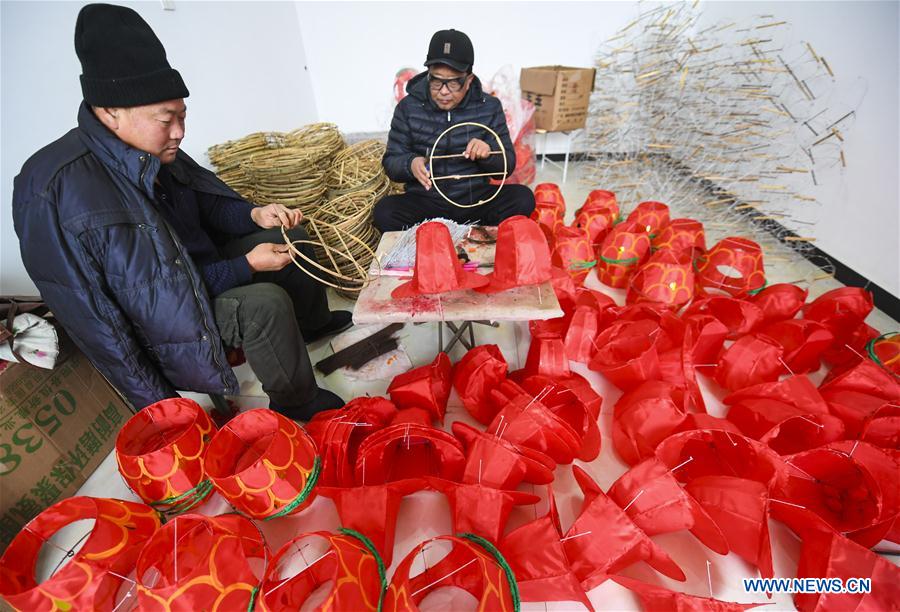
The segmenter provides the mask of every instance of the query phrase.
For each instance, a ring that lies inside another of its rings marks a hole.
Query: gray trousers
[[[213,301],[216,320],[224,345],[242,348],[248,363],[262,384],[263,389],[270,399],[270,404],[282,408],[299,406],[313,399],[318,389],[302,333],[304,329],[310,331],[318,329],[331,321],[325,286],[291,264],[279,271],[255,273],[250,284],[230,289],[217,296]],[[284,243],[279,229],[262,230],[231,242],[222,249],[223,255],[230,258],[245,254],[261,243]],[[309,239],[304,229],[294,228],[288,232],[293,240]],[[315,257],[312,247],[298,245],[298,249],[308,256]]]

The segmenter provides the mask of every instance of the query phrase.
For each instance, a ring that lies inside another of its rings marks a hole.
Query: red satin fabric
[[[531,342],[523,370],[529,374],[539,374],[553,378],[569,376],[570,371],[564,342],[560,336],[550,333],[532,333]]]
[[[619,288],[627,287],[632,275],[650,254],[650,237],[643,227],[633,222],[626,221],[615,226],[607,235],[597,249],[597,275],[600,282],[609,286]]]
[[[574,476],[584,495],[584,499],[580,512],[564,538],[563,545],[567,556],[571,561],[573,570],[586,592],[604,582],[609,576],[639,561],[645,561],[657,571],[675,580],[685,581],[685,575],[679,566],[637,526],[632,521],[619,506],[608,497],[583,469],[573,465]]]
[[[517,215],[506,219],[500,223],[498,229],[493,272],[487,275],[490,283],[476,290],[483,293],[494,293],[515,287],[539,284],[549,281],[551,277],[550,249],[546,239],[537,223],[526,217]]]
[[[692,259],[706,250],[704,228],[701,222],[687,218],[679,218],[672,220],[661,228],[652,239],[652,248],[658,251],[669,251],[679,254],[686,254]]]
[[[321,494],[332,499],[336,507],[342,526],[360,532],[372,541],[387,566],[392,563],[397,518],[402,498],[424,488],[425,480],[414,478],[394,481],[390,483],[347,487],[322,487]]]
[[[467,411],[479,422],[486,425],[492,420],[496,413],[496,408],[489,400],[489,391],[507,377],[508,365],[498,346],[491,344],[477,346],[467,352],[455,366],[453,373],[453,385]]]
[[[866,358],[851,367],[833,368],[823,381],[819,388],[820,393],[828,405],[829,411],[845,423],[847,438],[856,438],[866,421],[886,404],[900,404],[900,385],[895,377]]]
[[[412,612],[418,610],[418,606],[429,593],[441,588],[451,586],[465,590],[478,600],[477,609],[504,612],[513,612],[515,607],[506,573],[494,557],[479,545],[465,538],[447,535],[435,537],[416,546],[399,564],[384,596],[383,610],[387,612]],[[409,578],[411,568],[415,560],[422,557],[424,548],[434,541],[445,541],[453,543],[450,552],[434,565],[425,561],[427,570]]]
[[[778,424],[760,438],[760,442],[766,444],[780,455],[790,455],[815,448],[843,438],[844,432],[844,424],[840,419],[828,414],[810,414],[789,417]]]
[[[632,210],[627,219],[627,222],[631,222],[642,228],[650,237],[651,239],[655,237],[662,227],[668,225],[670,220],[669,209],[667,205],[661,202],[651,201],[646,201],[638,204],[636,208]]]
[[[632,278],[628,288],[626,303],[631,304],[638,302],[650,302],[663,304],[672,308],[679,308],[694,298],[694,275],[689,253],[681,255],[669,250],[662,250],[652,255],[638,270]]]
[[[145,611],[167,610],[219,610],[223,612],[248,609],[261,579],[252,568],[248,560],[256,558],[262,565],[271,555],[261,533],[248,518],[233,514],[210,517],[197,514],[185,514],[175,518],[159,529],[146,544],[138,558],[136,574],[138,607]],[[151,577],[158,574],[158,579]]]
[[[437,221],[422,223],[416,231],[416,258],[413,277],[411,281],[401,284],[392,291],[392,297],[397,299],[423,295],[438,294],[458,290],[480,287],[488,283],[488,278],[476,273],[464,270],[458,258],[447,226]]]
[[[727,339],[734,340],[755,330],[765,317],[759,307],[746,300],[721,296],[713,296],[694,301],[684,312],[684,316],[689,318],[699,315],[711,315],[721,322],[728,330]]]
[[[453,434],[465,445],[466,464],[462,479],[464,483],[480,483],[501,490],[513,490],[523,481],[535,484],[549,484],[554,477],[555,462],[544,454],[525,447],[517,447],[497,435],[492,435],[458,421],[452,425]]]
[[[758,335],[748,335],[740,338],[723,351],[715,371],[715,380],[723,387],[731,391],[735,391],[766,382],[774,382],[783,374],[789,373],[782,361],[784,356],[782,347],[769,338]]]
[[[808,290],[800,288],[796,285],[787,283],[779,283],[768,286],[758,293],[747,298],[750,302],[759,307],[763,314],[764,322],[769,323],[776,321],[792,319],[802,308],[808,295]]]
[[[828,414],[828,406],[818,390],[806,375],[793,376],[777,382],[764,383],[745,388],[725,397],[723,402],[730,407],[727,414],[727,419],[738,426],[743,433],[751,438],[758,439],[780,423],[787,419],[795,416]]]
[[[331,587],[328,597],[313,609],[317,611],[334,610],[377,610],[382,589],[381,579],[376,558],[360,539],[348,534],[321,531],[298,535],[287,542],[271,559],[257,598],[256,609],[262,612],[283,612],[299,610],[311,593],[330,581]],[[287,577],[280,570],[282,564],[287,565],[293,556],[298,554],[303,542],[312,538],[319,538],[328,542],[328,550],[319,557],[306,558],[307,567]]]
[[[116,595],[123,583],[121,576],[128,576],[132,571],[142,547],[160,526],[160,519],[156,512],[144,504],[110,499],[78,496],[65,499],[44,510],[27,524],[13,539],[0,558],[0,595],[10,605],[19,610],[90,610],[113,611],[116,606]],[[35,569],[43,543],[65,526],[82,519],[95,519],[94,526],[81,548],[48,579],[39,584],[35,580]]]
[[[722,292],[735,297],[741,297],[761,289],[766,284],[762,250],[757,243],[742,237],[727,237],[716,244],[702,257],[696,263],[696,283],[706,291]]]
[[[449,358],[445,353],[440,352],[432,363],[409,371],[395,377],[387,389],[391,399],[398,408],[423,408],[429,411],[434,419],[443,423],[448,398],[450,393],[452,381],[452,365]]]
[[[465,463],[462,446],[456,438],[443,430],[410,423],[389,426],[366,437],[359,448],[355,465],[356,482],[367,485],[382,484],[405,479],[436,476],[455,481],[460,479]]]
[[[578,292],[573,313],[564,334],[564,339],[566,354],[569,360],[588,363],[596,349],[595,342],[599,331],[607,326],[616,317],[612,310],[615,306],[615,302],[606,295],[587,289],[583,289]]]
[[[690,595],[622,576],[611,576],[612,580],[635,593],[645,610],[675,610],[679,612],[740,612],[767,604],[763,603],[744,604],[724,601],[716,599]]]
[[[556,231],[552,257],[553,266],[566,270],[577,285],[581,285],[589,273],[595,262],[594,252],[587,234],[584,230],[575,227],[559,226]]]
[[[317,452],[315,444],[306,431],[290,419],[268,409],[254,409],[237,415],[218,431],[209,444],[204,461],[205,471],[218,492],[238,510],[254,518],[268,518],[293,503],[305,488],[313,473]],[[311,504],[315,497],[315,487],[304,501],[293,508],[290,513],[300,512]]]
[[[176,510],[200,503],[206,496],[200,495],[184,504],[169,502],[158,504],[164,500],[181,497],[197,487],[205,478],[202,459],[208,443],[217,429],[206,413],[195,401],[181,397],[165,399],[148,406],[136,413],[122,428],[116,438],[116,458],[119,471],[128,487],[146,503],[157,503],[159,511]]]
[[[619,388],[625,390],[633,389],[642,382],[659,378],[660,369],[657,342],[661,329],[658,324],[648,320],[633,321],[617,321],[599,334],[596,341],[597,349],[589,364],[590,369],[601,372],[607,379]]]
[[[784,350],[783,358],[787,367],[795,374],[805,373],[817,371],[821,366],[821,356],[832,344],[834,340],[834,335],[825,325],[812,320],[800,319],[793,319],[773,323],[760,329],[757,333],[776,341]]]
[[[726,431],[712,430],[695,430],[671,435],[658,445],[655,454],[671,471],[680,482],[687,483],[704,476],[726,475],[753,480],[768,485],[785,468],[782,459],[765,445],[743,436]]]
[[[614,409],[612,438],[615,450],[621,459],[628,465],[634,465],[647,458],[653,456],[657,445],[665,439],[683,423],[686,414],[681,407],[683,403],[683,391],[670,383],[659,381],[649,381],[622,395]]]
[[[566,390],[581,402],[594,418],[598,420],[603,399],[593,388],[590,382],[582,376],[574,372],[570,372],[568,376],[560,377],[552,377],[540,374],[530,374],[523,369],[510,373],[509,379],[518,384],[531,387],[531,383],[525,380],[539,381],[541,388],[548,385],[554,385]]]

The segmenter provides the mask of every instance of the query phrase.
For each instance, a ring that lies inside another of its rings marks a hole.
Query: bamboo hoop
[[[357,293],[367,286],[371,281],[368,271],[353,255],[346,239],[353,243],[371,257],[371,261],[377,261],[374,250],[360,238],[348,233],[325,221],[310,219],[307,224],[307,231],[312,231],[318,239],[292,241],[288,235],[285,226],[281,227],[282,236],[288,248],[293,262],[301,271],[322,283],[340,291]],[[296,248],[296,244],[311,244],[314,248],[323,250],[326,257],[332,264],[333,268],[327,268],[314,259],[307,256]],[[297,261],[298,257],[314,268],[339,281],[357,284],[352,286],[338,284],[313,274]],[[337,236],[343,247],[343,251],[337,247],[327,244],[322,234],[321,227],[326,228]],[[354,278],[343,273],[333,255],[338,256],[351,264],[358,276]]]
[[[338,194],[365,188],[374,185],[380,184],[385,178],[381,163],[386,148],[385,144],[375,140],[365,140],[349,146],[335,156],[326,175],[326,184],[331,192]]]
[[[429,159],[429,168],[434,168],[433,160],[438,159],[445,159],[451,156],[435,156],[436,149],[441,139],[452,130],[465,126],[472,126],[484,129],[494,137],[499,147],[499,151],[492,151],[491,154],[501,154],[503,161],[503,173],[478,173],[469,175],[431,176],[432,184],[437,192],[450,204],[459,208],[471,208],[485,204],[497,197],[508,178],[506,150],[500,138],[494,130],[483,124],[475,122],[463,122],[449,127],[440,134],[432,147]],[[471,178],[502,175],[501,181],[496,190],[490,197],[468,205],[460,204],[451,199],[439,188],[438,180],[459,180],[463,178]],[[455,154],[460,157],[463,154]]]

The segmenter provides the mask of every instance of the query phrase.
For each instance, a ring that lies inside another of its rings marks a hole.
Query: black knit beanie
[[[169,65],[164,48],[148,24],[133,9],[109,4],[89,4],[82,8],[77,18],[75,30],[75,49],[82,66],[83,73],[80,77],[84,100],[92,106],[109,107],[127,107],[140,106],[168,100],[188,97],[189,93],[180,74]]]

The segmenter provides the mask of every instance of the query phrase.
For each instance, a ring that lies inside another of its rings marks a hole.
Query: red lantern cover
[[[559,226],[556,232],[552,256],[553,266],[566,270],[578,286],[582,284],[587,276],[590,270],[596,263],[593,249],[586,233],[578,228]]]
[[[465,459],[462,446],[456,438],[442,430],[412,423],[392,425],[367,437],[360,446],[356,462],[356,482],[364,484],[381,484],[399,480],[420,478],[426,476],[437,476],[458,482],[464,469]]]
[[[634,465],[653,455],[658,444],[679,427],[685,419],[685,413],[682,408],[683,402],[683,390],[667,382],[650,380],[623,394],[615,406],[614,410],[612,435],[614,447],[618,455],[627,465]]]
[[[574,310],[564,335],[566,353],[569,360],[585,363],[589,362],[595,350],[595,338],[599,331],[610,323],[615,316],[611,310],[615,306],[615,302],[607,296],[587,289],[581,289],[578,293]]]
[[[885,450],[900,462],[900,405],[885,404],[872,413],[863,424],[860,434],[860,439]]]
[[[696,284],[707,291],[723,292],[738,298],[762,289],[766,284],[762,250],[757,243],[742,237],[727,237],[719,242],[696,262]]]
[[[692,259],[697,255],[705,251],[706,247],[703,223],[687,218],[679,218],[672,220],[661,228],[652,239],[652,248],[658,251],[669,251],[686,254]]]
[[[631,304],[638,302],[651,302],[664,304],[669,307],[678,308],[688,303],[694,296],[694,277],[690,255],[678,255],[671,251],[665,250],[653,254],[647,262],[641,266],[632,278],[628,288],[626,303]]]
[[[314,442],[304,429],[288,418],[268,409],[255,409],[236,415],[211,440],[204,461],[205,470],[219,493],[239,511],[253,518],[266,520],[299,512],[309,506],[315,497],[315,486],[322,466]]]
[[[448,586],[463,589],[478,600],[477,609],[504,612],[512,612],[519,609],[520,601],[513,573],[503,556],[492,544],[474,534],[460,534],[456,536],[439,536],[423,542],[414,548],[399,564],[385,593],[383,609],[387,612],[414,612],[422,602],[431,592]],[[436,563],[429,564],[425,552],[434,542],[448,542],[451,546],[449,553]],[[409,576],[416,557],[422,558],[426,569],[413,577]]]
[[[594,190],[589,193],[584,205],[576,211],[574,223],[576,227],[586,232],[592,245],[597,245],[613,227],[619,215],[619,210],[614,192],[600,190]]]
[[[842,287],[826,292],[805,306],[803,314],[804,318],[819,321],[831,327],[846,327],[847,323],[857,324],[863,322],[874,307],[873,297],[872,293],[857,287]]]
[[[823,353],[823,360],[828,364],[834,367],[844,365],[851,365],[864,358],[868,344],[879,336],[880,332],[863,322],[856,324],[849,324],[845,327],[832,323],[829,328],[835,336],[835,340],[832,346]]]
[[[715,380],[723,387],[731,391],[736,391],[759,383],[777,381],[780,375],[789,373],[783,362],[783,348],[774,341],[764,336],[751,334],[740,338],[723,351],[715,371]]]
[[[657,350],[657,340],[661,329],[658,323],[647,320],[633,321],[617,321],[604,330],[596,339],[597,350],[589,364],[590,369],[598,371],[619,388],[625,390],[633,389],[642,382],[659,378],[659,356]]]
[[[766,444],[780,455],[789,455],[819,447],[842,438],[844,434],[844,423],[839,419],[829,414],[810,414],[789,417],[774,427],[760,438],[760,442]]]
[[[607,491],[609,498],[619,505],[637,526],[650,536],[687,529],[708,548],[722,555],[727,554],[729,549],[725,538],[717,525],[698,503],[681,487],[669,469],[656,458],[651,457],[633,467],[617,479]]]
[[[669,209],[667,205],[661,202],[651,201],[646,201],[638,204],[636,208],[628,215],[627,222],[632,222],[643,228],[652,240],[660,230],[660,229],[669,224]]]
[[[464,483],[479,483],[501,490],[513,490],[523,481],[535,484],[549,484],[553,479],[554,461],[544,454],[523,446],[515,446],[497,435],[489,434],[457,420],[452,426],[453,434],[465,445],[466,464],[462,479]]]
[[[387,585],[384,564],[371,542],[363,534],[342,528],[338,534],[324,531],[302,534],[291,539],[274,555],[261,585],[256,608],[261,612],[283,612],[299,610],[305,604],[312,593],[327,583],[331,584],[330,590],[322,602],[313,609],[318,611],[335,610],[379,610],[382,591]],[[325,543],[325,552],[317,551],[317,557],[303,553],[303,548],[310,544],[309,540],[319,540]],[[295,554],[299,554],[305,565],[299,572],[292,571],[291,564]]]
[[[698,315],[711,315],[724,324],[728,331],[727,339],[734,340],[755,330],[763,320],[763,313],[759,308],[750,302],[742,299],[720,296],[714,296],[697,300],[690,304],[684,313],[684,317],[694,317]]]
[[[501,222],[498,228],[493,272],[487,275],[490,283],[476,290],[483,293],[494,293],[516,287],[541,284],[550,280],[552,276],[550,250],[547,240],[537,223],[523,216],[517,215],[508,218]]]
[[[125,577],[133,571],[140,549],[160,525],[159,514],[143,504],[112,499],[84,497],[79,496],[65,499],[44,510],[24,527],[11,542],[0,559],[0,595],[10,605],[19,610],[115,610],[117,594]],[[40,584],[35,582],[35,570],[42,545],[64,526],[84,519],[94,519],[94,526],[81,547],[49,578]]]
[[[900,599],[900,569],[890,561],[838,534],[832,533],[809,534],[804,540],[797,571],[798,578],[840,578],[846,586],[848,578],[871,577],[871,593],[841,593],[837,592],[798,594],[794,596],[794,602],[799,611],[841,612],[848,610],[893,610]]]
[[[409,371],[399,375],[394,378],[387,390],[396,406],[400,408],[417,407],[426,409],[431,413],[433,418],[442,423],[444,416],[452,382],[452,365],[446,353],[440,352],[432,363]]]
[[[620,507],[607,496],[585,471],[573,465],[573,474],[584,495],[584,500],[579,514],[563,539],[564,548],[573,570],[586,592],[607,580],[609,576],[639,561],[644,561],[657,571],[675,580],[684,581],[686,577],[680,567],[633,522]]]
[[[833,343],[834,337],[831,331],[824,325],[816,321],[803,319],[793,319],[773,323],[760,329],[758,333],[775,341],[783,347],[784,353],[783,359],[787,368],[794,373],[804,373],[817,371],[821,366],[821,356]]]
[[[828,414],[828,406],[817,389],[806,375],[798,375],[776,382],[763,383],[742,389],[725,397],[723,402],[730,407],[727,414],[728,420],[736,424],[744,434],[757,440],[780,423],[787,419],[795,416]]]
[[[722,601],[717,599],[690,595],[622,576],[610,576],[612,580],[636,594],[645,610],[676,610],[680,612],[740,612],[763,605],[767,603],[756,603],[746,604]]]
[[[578,373],[571,372],[566,376],[559,376],[553,377],[540,374],[530,374],[524,370],[518,370],[510,374],[509,378],[518,384],[527,385],[531,388],[531,383],[524,382],[529,379],[540,385],[541,390],[548,385],[554,385],[563,389],[570,393],[582,403],[596,421],[599,417],[600,411],[603,399],[593,388],[590,382]]]
[[[621,288],[627,287],[631,276],[649,255],[650,251],[650,236],[645,232],[643,227],[633,222],[624,222],[615,226],[604,239],[597,251],[597,276],[602,283],[612,287]]]
[[[161,512],[178,513],[189,510],[206,500],[213,488],[203,469],[203,454],[216,428],[206,413],[195,401],[181,397],[165,399],[148,406],[136,413],[121,429],[116,439],[116,458],[119,471],[128,487],[145,502]]]
[[[414,478],[399,480],[383,484],[342,487],[322,487],[321,494],[333,500],[343,526],[368,538],[388,566],[392,563],[397,518],[402,498],[423,489],[425,485],[425,480]]]
[[[541,374],[552,378],[565,377],[570,374],[568,359],[562,338],[554,334],[546,332],[532,332],[532,337],[523,371],[528,374]]]
[[[562,542],[563,537],[552,487],[547,486],[549,509],[547,514],[521,526],[507,534],[502,540],[499,547],[514,572],[522,601],[530,602],[551,601],[579,601],[591,612],[594,608],[573,571]]]
[[[196,610],[227,611],[252,609],[262,576],[257,575],[249,562],[252,558],[266,563],[270,554],[262,534],[250,520],[234,513],[211,517],[195,514],[184,514],[175,518],[157,531],[145,545],[137,561],[136,576],[139,608],[143,611],[192,611]]]
[[[495,544],[499,542],[504,532],[507,521],[514,506],[534,504],[541,500],[539,496],[514,490],[502,490],[480,483],[457,483],[433,477],[427,479],[428,485],[445,496],[450,505],[454,533],[466,532],[480,536]]]
[[[801,288],[796,285],[787,283],[777,283],[766,287],[754,295],[748,296],[748,301],[759,307],[763,314],[764,322],[769,323],[776,321],[793,319],[804,305],[809,291]]]
[[[554,235],[558,227],[562,226],[566,208],[565,201],[558,185],[553,183],[542,183],[535,186],[534,190],[535,200],[535,208],[531,215],[531,219],[543,225]]]
[[[453,371],[453,385],[467,411],[479,422],[483,424],[489,423],[494,417],[496,410],[489,400],[489,391],[507,377],[508,365],[498,346],[493,344],[477,346],[467,352],[456,365]]]
[[[818,389],[828,405],[830,412],[845,422],[847,438],[856,438],[864,423],[886,403],[900,403],[900,385],[895,377],[869,360],[861,360],[852,367],[834,368],[825,378]]]

